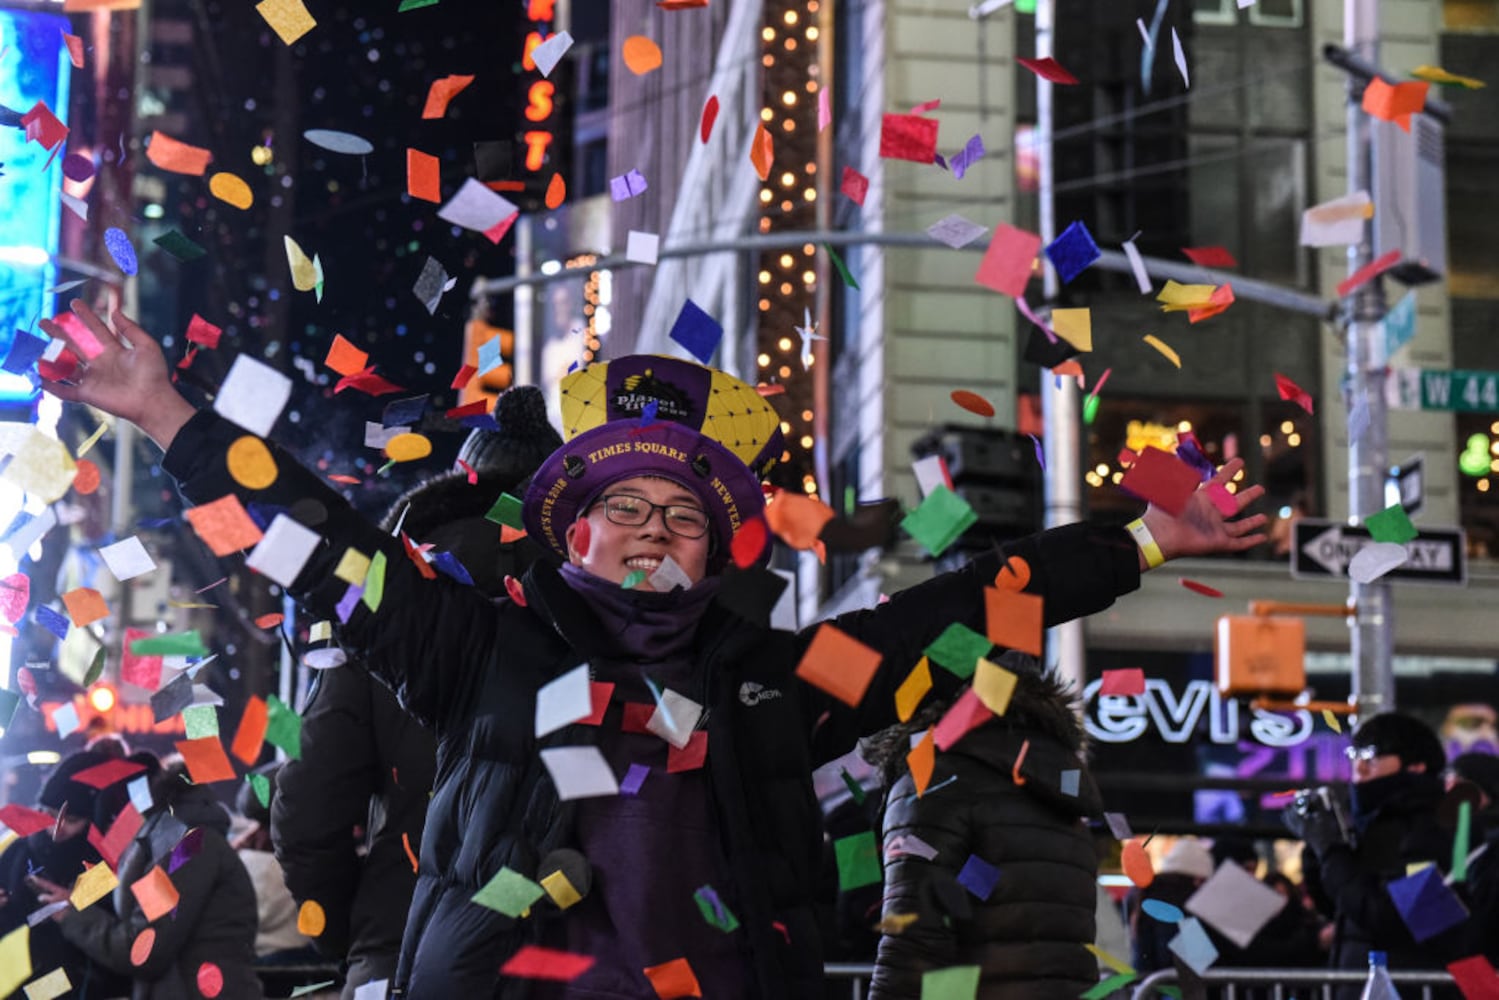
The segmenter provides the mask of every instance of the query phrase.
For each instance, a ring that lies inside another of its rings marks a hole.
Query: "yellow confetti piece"
[[[886,935],[899,935],[919,918],[917,913],[900,913],[885,916],[874,926],[874,930]]]
[[[307,900],[301,906],[298,912],[297,923],[297,930],[308,937],[316,937],[322,934],[326,926],[326,915],[321,905],[314,900]]]
[[[287,46],[291,45],[316,26],[317,22],[307,9],[301,0],[264,0],[255,6],[257,11]]]
[[[243,210],[249,209],[253,205],[254,199],[253,193],[247,183],[236,175],[226,172],[218,172],[209,179],[209,190],[213,196],[233,207]]]
[[[278,472],[273,456],[263,441],[252,435],[244,435],[231,444],[226,455],[226,463],[231,476],[241,485],[250,489],[264,489],[276,481]]]
[[[24,437],[0,477],[46,503],[51,503],[61,498],[71,488],[77,472],[77,464],[62,443],[30,427],[25,427]]]
[[[403,433],[392,438],[386,443],[385,452],[390,460],[396,462],[412,461],[427,457],[432,451],[431,441],[425,436],[415,433]]]
[[[1433,83],[1458,85],[1470,89],[1480,89],[1486,86],[1485,82],[1474,78],[1453,74],[1441,68],[1422,64],[1411,71],[1411,75],[1418,79]]]
[[[314,290],[318,282],[318,268],[296,241],[289,236],[285,236],[284,242],[294,286],[297,291],[305,292]]]
[[[181,609],[217,609],[219,606],[215,604],[196,602],[181,602],[169,599],[169,606]]]
[[[325,641],[332,638],[332,626],[331,621],[323,620],[313,624],[310,630],[309,641],[314,642]]]
[[[1019,679],[1014,673],[982,657],[977,660],[977,666],[973,681],[973,691],[983,705],[996,715],[1004,715]]]
[[[548,875],[539,882],[559,908],[564,910],[581,901],[582,897],[563,872],[559,870]]]
[[[76,453],[76,457],[81,459],[87,454],[109,429],[109,424],[105,423],[101,423],[79,447]]]
[[[1335,733],[1342,733],[1341,724],[1336,714],[1329,710],[1324,709],[1322,714],[1325,722]]]
[[[113,891],[118,884],[117,878],[106,864],[100,863],[86,870],[77,878],[70,895],[70,901],[75,909],[82,910],[96,902]]]
[[[902,722],[909,721],[916,708],[932,687],[932,682],[929,661],[923,656],[916,666],[898,688],[894,698],[898,717]]]
[[[1092,348],[1091,311],[1085,307],[1074,309],[1053,309],[1051,316],[1052,329],[1061,338],[1081,352],[1090,352]]]
[[[334,572],[335,577],[356,586],[361,586],[367,576],[370,565],[370,559],[355,548],[348,548],[344,553]]]
[[[7,995],[17,989],[30,978],[32,971],[29,944],[30,927],[24,923],[0,938],[0,988],[7,991]]]
[[[1176,368],[1181,369],[1180,358],[1176,351],[1164,342],[1153,335],[1148,334],[1143,337],[1144,342],[1154,348],[1170,361]]]
[[[1157,296],[1157,301],[1164,303],[1163,311],[1169,312],[1204,307],[1211,304],[1211,298],[1216,286],[1203,284],[1183,285],[1169,279],[1165,286]]]
[[[1136,970],[1128,963],[1091,943],[1085,943],[1085,947],[1096,957],[1098,961],[1120,974],[1136,974]]]
[[[73,987],[64,968],[59,966],[47,974],[26,984],[24,989],[27,1000],[54,1000],[67,994]]]

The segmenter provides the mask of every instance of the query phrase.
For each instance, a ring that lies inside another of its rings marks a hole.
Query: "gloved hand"
[[[1338,845],[1346,845],[1347,842],[1335,812],[1318,803],[1311,803],[1309,808],[1301,808],[1299,804],[1282,811],[1283,823],[1320,858],[1331,848]]]

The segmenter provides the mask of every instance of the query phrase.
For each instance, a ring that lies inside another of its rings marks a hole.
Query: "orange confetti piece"
[[[99,592],[90,588],[80,587],[63,594],[62,599],[70,619],[75,626],[82,627],[107,617],[110,612],[107,604]]]
[[[967,390],[954,390],[951,394],[952,401],[959,407],[982,417],[989,418],[995,416],[996,411],[991,403],[981,395]]]
[[[343,474],[330,474],[327,478],[331,481],[347,485],[359,485],[363,481],[356,477]]]
[[[1078,378],[1084,378],[1085,374],[1079,362],[1074,359],[1068,359],[1054,366],[1051,370],[1054,375],[1061,376],[1070,376]]]
[[[986,623],[986,635],[996,645],[1037,656],[1041,656],[1043,629],[1043,600],[1040,595],[995,587],[985,589]]]
[[[561,206],[566,197],[566,183],[561,173],[555,173],[549,182],[545,194],[544,202],[547,209],[553,210]]]
[[[226,465],[232,477],[241,485],[251,489],[262,489],[272,484],[278,476],[278,470],[269,449],[261,439],[252,435],[244,435],[231,444],[226,455]]]
[[[934,771],[936,749],[931,729],[928,729],[919,742],[909,752],[906,759],[913,778],[918,797],[922,797],[930,782]]]
[[[654,988],[660,1000],[672,1000],[683,997],[702,997],[701,988],[686,958],[678,958],[662,964],[645,968],[643,972]]]
[[[1138,887],[1142,889],[1146,888],[1153,882],[1155,874],[1151,860],[1142,843],[1137,839],[1132,839],[1123,844],[1122,857],[1122,867],[1126,876]]]
[[[63,38],[69,53],[71,63],[76,68],[82,69],[85,65],[83,40],[80,36],[64,33]]]
[[[158,866],[153,868],[144,876],[129,886],[148,922],[152,922],[172,911],[177,906],[179,899],[178,891],[164,870]]]
[[[451,75],[437,80],[430,85],[422,114],[422,119],[439,119],[445,116],[451,100],[469,86],[475,78],[473,75]]]
[[[627,67],[634,75],[641,76],[660,68],[664,60],[660,47],[652,39],[639,35],[631,35],[624,40],[622,48],[622,56]]]
[[[1202,583],[1183,577],[1178,579],[1182,586],[1192,591],[1205,596],[1215,598],[1222,598],[1224,595],[1222,591]]]
[[[750,158],[758,176],[762,182],[768,180],[773,165],[774,155],[774,143],[771,135],[762,121],[758,126],[752,142]]]
[[[262,615],[254,619],[254,623],[257,627],[265,629],[278,627],[285,619],[284,614],[277,612]]]
[[[206,784],[235,778],[234,770],[218,738],[213,736],[196,739],[175,741],[174,745],[185,761],[192,781],[196,784]]]
[[[147,927],[136,936],[131,945],[130,956],[131,963],[136,966],[144,965],[149,958],[154,947],[156,934],[154,929]]]
[[[368,360],[368,353],[359,349],[340,334],[336,335],[323,364],[342,376],[353,376],[362,372]]]
[[[502,544],[511,544],[527,537],[527,533],[525,530],[517,529],[507,525],[501,525],[501,538]]]
[[[818,629],[796,669],[797,676],[851,706],[857,706],[862,700],[882,659],[882,654],[829,624],[824,623]]]
[[[794,549],[809,550],[814,548],[824,527],[834,516],[834,511],[826,504],[813,498],[783,491],[765,508],[765,517],[772,532]]]
[[[1031,572],[1027,561],[1022,556],[1011,556],[996,575],[994,582],[995,587],[1002,589],[1018,591],[1023,590],[1031,580]]]
[[[408,194],[414,198],[435,203],[441,202],[440,161],[438,157],[413,148],[408,148],[407,153]]]
[[[756,386],[756,392],[763,398],[785,394],[786,390],[784,385],[778,384],[767,384],[761,383]]]
[[[418,869],[418,859],[412,847],[408,833],[403,831],[402,836],[402,843],[411,866],[414,874]]]
[[[1365,90],[1362,99],[1362,109],[1373,117],[1392,122],[1405,131],[1410,132],[1410,115],[1423,111],[1430,85],[1427,81],[1408,81],[1392,85],[1381,78],[1373,77]]]
[[[217,500],[188,509],[185,514],[193,529],[217,556],[226,556],[255,546],[263,537],[261,530],[250,517],[237,497],[230,494]]]
[[[326,915],[320,904],[313,900],[307,900],[301,904],[298,913],[297,928],[300,933],[310,937],[318,937],[323,933],[326,927]]]
[[[81,495],[92,495],[99,487],[101,483],[101,474],[98,465],[87,459],[78,459],[76,465],[76,470],[73,485],[74,490]]]
[[[252,695],[248,701],[242,714],[231,748],[231,753],[248,766],[254,767],[259,758],[268,724],[268,705],[264,699]]]
[[[153,131],[150,143],[146,151],[147,159],[158,168],[171,172],[197,176],[203,175],[212,159],[212,154],[209,150],[179,141],[159,131]]]
[[[209,183],[210,194],[235,208],[246,210],[253,206],[254,199],[253,192],[246,182],[235,174],[220,171],[211,177]]]
[[[1029,741],[1027,738],[1022,744],[1012,768],[1012,781],[1017,786],[1023,786],[1027,779],[1020,773],[1029,748]]]

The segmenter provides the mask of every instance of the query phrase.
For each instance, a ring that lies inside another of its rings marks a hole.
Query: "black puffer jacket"
[[[435,772],[437,748],[435,736],[406,714],[393,693],[355,665],[318,672],[303,719],[301,759],[287,761],[279,772],[271,826],[273,843],[289,889],[298,902],[316,901],[325,912],[325,930],[314,940],[322,954],[349,961],[345,997],[363,983],[394,976],[407,913],[418,880],[411,859],[420,848]],[[516,489],[513,478],[480,477],[474,485],[462,473],[435,477],[401,498],[381,525],[388,530],[398,523],[411,538],[455,554],[480,591],[491,598],[504,593],[503,578],[536,560],[540,548],[527,540],[503,544],[495,526],[483,517],[502,493]],[[352,833],[355,826],[366,827],[362,852]]]
[[[253,884],[241,860],[225,839],[230,818],[204,785],[177,789],[170,808],[161,807],[149,814],[132,842],[121,855],[113,897],[114,913],[98,903],[81,911],[70,911],[60,924],[65,937],[88,956],[116,972],[133,978],[132,1000],[194,1000],[210,992],[215,976],[221,984],[219,997],[258,1000],[263,993],[254,968],[258,913]],[[153,921],[147,920],[130,888],[155,866],[166,872],[179,896],[177,907]],[[149,926],[155,937],[142,962],[135,962],[137,941]],[[175,849],[185,859],[172,871]],[[160,802],[167,789],[152,789]],[[180,772],[173,772],[170,779],[181,785]]]
[[[870,1000],[914,1000],[922,995],[922,973],[947,966],[976,965],[982,967],[978,997],[1011,1000],[1072,1000],[1097,983],[1096,961],[1084,946],[1094,940],[1097,860],[1092,838],[1082,818],[1102,811],[1098,792],[1081,758],[1085,736],[1064,692],[1054,679],[1022,673],[1005,715],[987,722],[939,754],[926,794],[917,797],[912,777],[906,772],[889,789],[883,831],[885,868],[884,917],[916,913],[916,922],[881,939]],[[981,900],[956,879],[972,856],[1000,870],[989,898]],[[1063,772],[1079,771],[1076,796],[1061,791]],[[913,836],[937,851],[930,861],[912,852]],[[1014,764],[1028,742],[1020,768],[1021,786],[1013,781]]]
[[[503,866],[532,877],[550,851],[573,846],[574,804],[560,801],[538,750],[594,743],[598,728],[574,723],[542,738],[534,737],[536,693],[546,683],[591,658],[616,656],[595,614],[549,564],[538,564],[526,575],[524,605],[506,600],[491,604],[471,588],[423,578],[398,542],[357,516],[339,496],[275,448],[279,478],[264,491],[245,490],[226,471],[224,453],[244,431],[205,411],[182,428],[163,462],[190,500],[207,502],[232,492],[248,501],[290,507],[322,539],[290,588],[312,612],[330,616],[347,587],[332,572],[349,546],[386,557],[382,600],[376,613],[359,604],[339,634],[353,655],[396,690],[407,710],[436,729],[439,749],[435,790],[421,847],[419,882],[407,927],[396,991],[422,1000],[528,995],[529,981],[497,982],[496,970],[521,944],[539,939],[550,905],[543,899],[519,922],[470,901]],[[694,655],[703,686],[690,695],[709,708],[707,764],[722,851],[742,892],[740,919],[753,972],[745,990],[761,997],[822,997],[821,963],[811,899],[820,852],[820,817],[809,774],[817,764],[851,748],[857,737],[894,724],[894,692],[931,641],[953,620],[984,629],[984,587],[995,577],[1002,553],[1024,556],[1032,571],[1029,590],[1043,596],[1049,623],[1099,611],[1138,586],[1137,552],[1125,531],[1076,525],[1024,539],[965,568],[903,592],[876,609],[842,616],[835,625],[885,656],[857,710],[798,680],[795,670],[813,634],[776,632],[752,623],[721,603],[710,606],[698,628]],[[739,698],[746,684],[760,684],[761,698]]]

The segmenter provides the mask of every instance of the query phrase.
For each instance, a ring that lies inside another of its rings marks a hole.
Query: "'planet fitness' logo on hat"
[[[637,417],[644,413],[651,403],[656,403],[656,417],[690,424],[694,408],[687,393],[673,384],[656,377],[649,369],[641,374],[627,377],[613,398],[611,406],[617,413]]]

